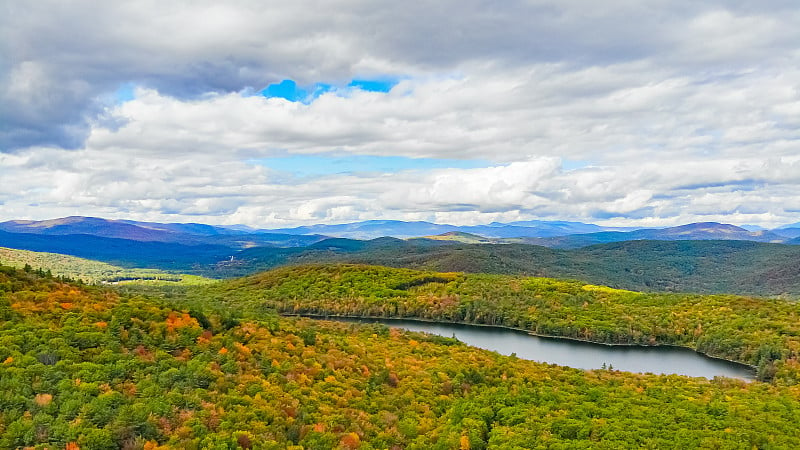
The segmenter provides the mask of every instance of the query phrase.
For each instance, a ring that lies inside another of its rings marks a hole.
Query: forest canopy
[[[468,347],[452,339],[402,331],[382,325],[356,325],[278,316],[264,309],[265,297],[275,305],[307,298],[314,302],[349,300],[342,308],[359,308],[368,300],[379,306],[384,298],[406,299],[412,308],[420,297],[429,299],[435,314],[444,314],[472,295],[519,290],[539,293],[547,302],[621,302],[616,295],[635,302],[636,295],[567,281],[463,276],[355,266],[332,266],[288,269],[203,288],[161,290],[161,296],[123,293],[104,287],[79,285],[9,267],[0,268],[0,448],[248,448],[341,449],[564,448],[586,447],[611,449],[651,447],[714,448],[795,448],[799,446],[800,394],[798,387],[720,378],[712,380],[671,375],[646,375],[604,370],[586,371],[532,362]],[[375,295],[361,299],[357,294],[373,285]]]

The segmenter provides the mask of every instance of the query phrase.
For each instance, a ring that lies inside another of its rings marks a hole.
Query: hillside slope
[[[235,251],[226,246],[205,244],[191,245],[150,241],[146,242],[124,239],[101,237],[83,234],[67,235],[41,235],[25,233],[13,233],[0,231],[0,246],[25,250],[65,254],[104,262],[124,267],[153,268],[168,270],[183,270],[199,264],[209,264],[229,258]]]
[[[48,271],[54,276],[58,276],[89,283],[119,282],[129,280],[175,282],[207,282],[211,280],[196,276],[165,272],[157,269],[125,268],[97,261],[62,254],[12,249],[0,247],[0,264],[18,268],[28,267]]]
[[[521,274],[572,278],[619,288],[649,291],[679,291],[800,297],[800,246],[743,241],[656,241],[638,240],[583,247],[575,249],[553,249],[533,245],[488,243],[468,245],[448,240],[380,238],[368,241],[339,238],[324,240],[300,247],[270,247],[232,248],[226,245],[187,245],[158,242],[144,242],[84,235],[48,236],[0,231],[0,246],[72,255],[127,268],[148,268],[220,278],[241,276],[287,264],[345,262],[451,271]],[[447,239],[480,239],[456,233]]]
[[[449,322],[460,322],[517,327],[541,334],[567,337],[612,344],[666,344],[686,346],[711,355],[759,366],[761,376],[770,377],[774,370],[770,361],[779,358],[790,360],[800,354],[800,306],[797,302],[735,296],[684,294],[650,294],[619,290],[575,281],[500,275],[445,273],[360,265],[311,265],[278,269],[245,278],[193,289],[193,296],[213,298],[216,303],[230,307],[273,308],[285,313],[326,314],[431,319]]]
[[[195,301],[189,309],[139,296],[130,298],[105,290],[75,286],[0,266],[0,448],[114,449],[119,448],[301,448],[379,449],[588,447],[605,449],[678,448],[797,448],[800,402],[794,388],[735,380],[642,375],[606,370],[588,372],[522,360],[464,346],[452,339],[405,332],[383,326],[355,326],[320,321],[285,319],[246,308],[222,309],[209,300]]]
[[[488,244],[465,245],[419,239],[410,241],[354,241],[339,239],[333,244],[325,241],[305,249],[249,249],[238,254],[239,265],[225,267],[225,276],[243,275],[285,264],[328,262],[347,262],[422,269],[479,273],[518,274],[578,279],[593,283],[631,290],[800,296],[800,247],[747,241],[633,241],[607,244],[569,250],[553,249],[533,245],[511,244],[496,245]]]

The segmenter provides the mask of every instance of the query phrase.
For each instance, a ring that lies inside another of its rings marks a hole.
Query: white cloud
[[[434,76],[453,73],[467,74],[482,70],[493,74],[554,64],[587,69],[642,62],[669,72],[713,75],[721,71],[791,67],[797,56],[799,10],[790,2],[776,1],[748,2],[712,1],[604,2],[602,9],[584,1],[506,1],[501,7],[478,0],[448,0],[414,6],[399,2],[337,1],[237,1],[222,3],[210,1],[137,2],[133,3],[41,0],[36,2],[6,1],[0,20],[0,52],[9,73],[21,73],[34,66],[44,75],[37,78],[38,92],[47,92],[50,99],[15,110],[25,116],[49,118],[47,127],[32,119],[9,126],[1,147],[63,142],[65,130],[80,130],[86,119],[97,113],[97,101],[123,83],[132,82],[154,88],[170,96],[195,97],[210,92],[236,92],[289,78],[305,83],[346,81],[354,77],[383,75]],[[5,82],[4,103],[22,101],[11,84]],[[640,86],[648,74],[633,74]],[[587,80],[589,89],[603,81]]]
[[[225,156],[201,155],[189,162],[183,154],[155,160],[146,155],[119,161],[115,154],[99,150],[82,150],[79,157],[92,163],[65,168],[48,163],[75,152],[43,149],[3,158],[0,162],[0,175],[13,189],[0,190],[0,198],[11,217],[45,218],[76,213],[143,220],[196,221],[215,223],[241,223],[262,227],[386,218],[471,224],[534,218],[600,220],[610,224],[666,225],[692,221],[717,220],[770,225],[792,222],[800,207],[795,191],[800,182],[798,160],[776,158],[766,163],[758,158],[738,160],[676,160],[563,170],[557,158],[544,157],[486,168],[419,170],[389,174],[335,175],[304,180],[290,184],[273,182],[273,174],[265,167],[227,161]],[[43,152],[50,152],[51,158],[37,158]],[[26,171],[14,170],[25,165]]]
[[[792,125],[800,95],[794,86],[800,81],[800,71],[795,69],[776,77],[759,73],[747,74],[700,83],[684,77],[657,79],[663,75],[653,68],[622,66],[574,71],[553,67],[540,71],[525,70],[500,74],[477,74],[463,78],[405,80],[387,94],[357,91],[345,96],[330,92],[308,105],[276,98],[248,97],[236,93],[218,94],[195,100],[181,100],[150,90],[138,89],[136,99],[118,106],[105,115],[124,125],[114,130],[95,125],[87,143],[87,147],[150,152],[217,153],[224,150],[234,156],[262,156],[287,151],[291,153],[312,153],[339,152],[359,154],[449,158],[474,158],[505,162],[519,161],[534,156],[558,156],[578,160],[623,161],[628,159],[715,153],[732,155],[751,153],[753,144],[776,146],[767,150],[771,156],[796,154],[798,148],[790,143],[800,138],[800,130]],[[630,74],[633,70],[655,77],[635,83]],[[586,78],[598,78],[598,84],[588,93]]]
[[[259,226],[379,218],[420,219],[469,223],[542,217],[661,224],[720,218],[768,225],[797,221],[800,155],[800,12],[792,2],[605,2],[602,9],[581,1],[510,1],[500,7],[476,0],[437,2],[416,8],[401,2],[169,2],[7,2],[0,20],[0,154],[0,200],[5,218],[82,214],[164,220],[202,220]],[[328,153],[490,161],[486,167],[329,176],[303,180],[246,162],[271,155]],[[307,104],[246,95],[287,77],[305,85],[320,82],[344,84],[355,77],[393,76],[401,81],[388,93],[332,91]],[[138,86],[134,100],[114,105],[111,94],[126,82]],[[582,160],[588,167],[563,171],[561,163]]]

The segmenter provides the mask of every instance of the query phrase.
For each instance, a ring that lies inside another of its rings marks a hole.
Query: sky
[[[760,225],[768,228],[800,221],[800,8],[795,1],[582,0],[528,1],[443,0],[410,2],[359,0],[109,2],[37,0],[0,0],[0,220],[53,218],[74,215],[152,221],[247,225],[262,228],[380,219],[421,220],[462,225],[523,220],[574,220],[614,226],[665,226],[704,221]]]

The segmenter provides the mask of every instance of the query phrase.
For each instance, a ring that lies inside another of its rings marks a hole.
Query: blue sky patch
[[[118,89],[114,92],[114,97],[117,104],[121,104],[135,99],[135,87],[136,87],[134,83],[125,83],[120,85]]]
[[[338,174],[367,173],[393,173],[406,170],[425,170],[445,168],[463,168],[461,169],[484,167],[491,164],[487,161],[423,158],[412,158],[397,156],[349,155],[344,156],[322,155],[294,155],[250,160],[251,163],[261,165],[277,171],[288,172],[300,177],[311,177]]]
[[[562,159],[561,164],[563,170],[568,171],[576,170],[585,168],[591,166],[592,162],[584,160],[574,160]]]
[[[298,86],[294,80],[286,79],[278,83],[274,83],[269,85],[260,92],[263,96],[269,98],[282,98],[292,102],[301,102],[306,104],[310,103],[317,98],[325,93],[337,90],[337,86],[325,83],[317,83],[307,86]],[[340,88],[343,93],[350,89],[358,89],[362,91],[387,93],[399,82],[395,80],[385,79],[370,80],[366,79],[357,79],[352,81],[345,86]]]
[[[348,85],[348,87],[360,89],[364,91],[388,93],[398,82],[395,80],[352,80]]]
[[[262,95],[269,98],[282,98],[292,102],[304,100],[308,94],[306,90],[298,88],[298,87],[295,81],[286,79],[279,83],[275,83],[268,86],[262,91]]]

